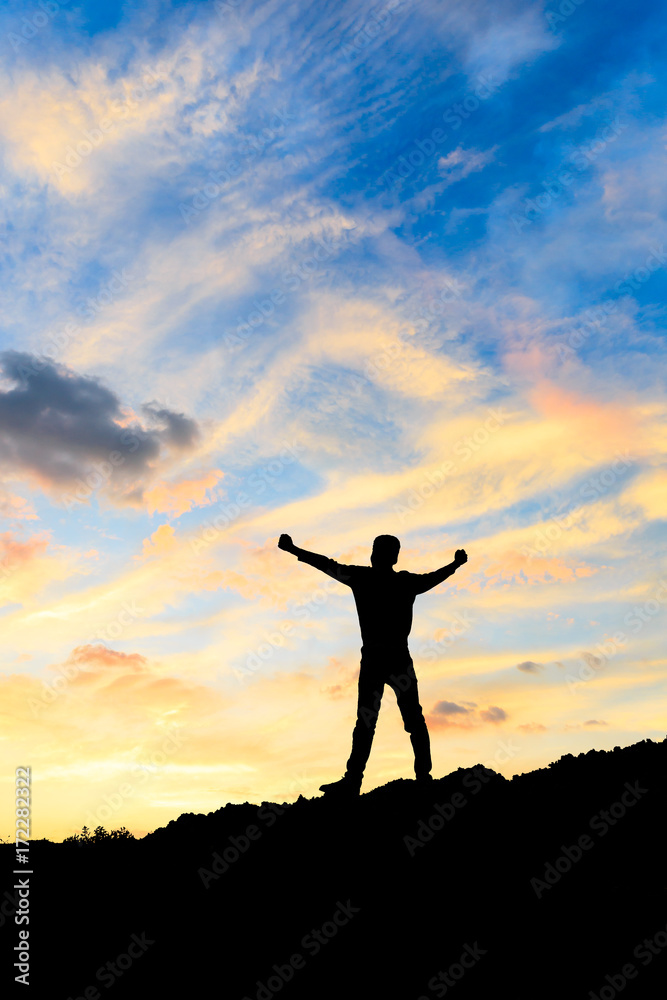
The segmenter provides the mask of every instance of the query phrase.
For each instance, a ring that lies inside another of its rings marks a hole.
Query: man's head
[[[397,561],[400,548],[400,543],[399,539],[391,535],[380,535],[375,538],[371,555],[371,563],[374,568],[391,568]]]

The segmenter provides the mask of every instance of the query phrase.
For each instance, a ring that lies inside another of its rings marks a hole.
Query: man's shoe
[[[326,794],[347,797],[354,797],[359,795],[362,781],[362,778],[356,778],[345,776],[337,781],[321,785],[319,789]]]
[[[434,781],[433,777],[430,773],[424,775],[416,776],[415,780],[420,787],[430,787]]]

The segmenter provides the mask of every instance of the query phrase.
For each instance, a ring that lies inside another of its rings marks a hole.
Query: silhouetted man
[[[370,566],[343,565],[327,557],[295,547],[289,534],[281,534],[278,546],[350,587],[354,594],[362,636],[361,662],[359,678],[357,719],[353,733],[352,748],[344,778],[319,787],[326,792],[359,793],[365,767],[370,753],[385,683],[395,691],[405,730],[410,736],[415,758],[415,774],[418,781],[426,783],[431,780],[430,740],[418,695],[417,680],[408,646],[415,596],[434,588],[468,560],[465,551],[457,549],[453,563],[430,573],[417,574],[406,571],[395,572],[393,568],[398,558],[401,542],[392,535],[379,535],[374,541]]]

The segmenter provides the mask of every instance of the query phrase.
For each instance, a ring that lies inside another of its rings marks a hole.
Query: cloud
[[[145,499],[149,515],[157,512],[170,514],[174,517],[178,517],[194,508],[208,505],[213,502],[213,498],[207,495],[207,491],[212,490],[224,474],[221,470],[213,470],[209,473],[204,475],[200,479],[171,482],[160,482],[145,492]]]
[[[593,115],[597,115],[600,111],[611,111],[613,105],[607,95],[599,95],[594,100],[578,105],[566,112],[547,122],[540,126],[539,131],[546,132],[556,129],[572,129],[581,123],[582,119]]]
[[[142,547],[142,557],[144,558],[161,556],[174,550],[177,544],[175,536],[175,529],[170,525],[164,524],[159,526],[149,539],[144,539]]]
[[[463,17],[475,25],[472,36],[467,42],[465,60],[469,72],[479,74],[490,74],[494,80],[504,81],[518,64],[530,63],[539,55],[558,47],[560,43],[554,32],[549,30],[541,5],[528,7],[520,12],[514,4],[499,4],[475,1]]]
[[[74,649],[63,665],[64,666],[74,665],[81,669],[105,669],[112,668],[133,673],[144,673],[148,671],[147,658],[137,653],[128,654],[100,645],[85,645]]]
[[[450,701],[440,701],[433,707],[433,712],[444,715],[463,714],[469,714],[470,709]]]
[[[357,686],[359,670],[357,666],[347,665],[335,657],[329,657],[323,678],[325,682],[320,690],[329,699],[336,700],[342,697],[353,697]]]
[[[57,581],[61,582],[82,570],[79,564],[79,559],[84,557],[74,555],[63,546],[54,546],[49,532],[42,532],[25,539],[20,538],[8,530],[0,535],[0,606],[11,604],[28,604],[50,584]]]
[[[469,149],[459,146],[451,152],[438,160],[438,168],[444,179],[444,188],[465,178],[471,173],[480,171],[493,160],[498,147],[496,146],[484,151]]]
[[[491,706],[487,709],[476,712],[476,703],[468,701],[457,703],[449,701],[440,701],[434,707],[428,718],[428,724],[436,728],[443,726],[451,726],[463,729],[469,729],[477,727],[484,723],[491,723],[495,724],[503,721],[507,718],[507,714],[503,709],[496,706]]]
[[[22,472],[34,477],[50,492],[71,490],[77,485],[86,498],[98,487],[114,503],[139,502],[157,467],[166,464],[176,456],[193,448],[199,434],[196,422],[180,414],[146,405],[144,411],[149,421],[163,426],[146,429],[137,422],[128,422],[118,397],[97,379],[75,373],[62,365],[18,351],[9,350],[0,353],[0,364],[5,379],[14,385],[0,392],[0,465],[9,474]]]
[[[0,487],[0,515],[8,519],[23,520],[38,520],[38,516],[31,502],[24,498],[4,490]]]
[[[607,726],[608,724],[606,721],[602,720],[591,719],[584,722],[584,726]]]
[[[501,722],[507,719],[507,713],[501,708],[497,706],[490,706],[487,710],[483,710],[480,712],[480,716],[485,722],[496,723]]]
[[[528,723],[517,726],[519,730],[529,733],[534,733],[543,732],[547,731],[547,727],[541,724],[535,723]]]
[[[623,494],[623,502],[639,508],[646,520],[665,520],[667,505],[667,471],[663,469],[649,469],[644,473],[637,477]]]
[[[37,555],[43,554],[49,546],[49,539],[47,535],[35,535],[26,541],[21,541],[10,532],[5,532],[0,537],[0,556],[3,566],[14,569],[30,561]]]
[[[493,161],[497,146],[485,151],[469,149],[459,146],[445,156],[440,157],[437,162],[438,170],[443,179],[437,182],[427,185],[410,199],[409,205],[414,212],[419,213],[433,209],[437,198],[450,186],[466,178],[469,174],[483,170],[486,165]],[[448,234],[456,230],[459,223],[473,215],[483,215],[486,211],[481,208],[453,208],[449,215],[446,231]]]
[[[164,408],[156,408],[154,404],[144,404],[142,411],[157,422],[162,422],[166,423],[165,439],[174,447],[184,449],[192,448],[198,441],[199,433],[196,422],[182,414],[174,413]]]
[[[517,669],[529,673],[537,673],[544,670],[544,665],[536,662],[527,660],[521,663],[517,664]]]

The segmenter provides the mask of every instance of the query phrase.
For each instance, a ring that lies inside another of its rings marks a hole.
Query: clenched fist
[[[278,547],[286,551],[291,552],[293,551],[294,547],[292,539],[290,535],[284,533],[279,537]]]
[[[466,553],[464,549],[460,549],[455,551],[455,560],[460,566],[467,562],[467,558],[468,558]]]

